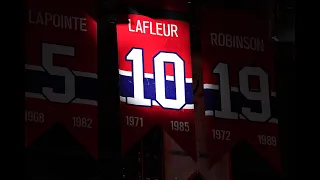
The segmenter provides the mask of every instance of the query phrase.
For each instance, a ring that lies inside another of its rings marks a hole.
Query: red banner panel
[[[25,73],[25,137],[26,146],[30,144],[55,123],[61,123],[83,144],[95,158],[98,154],[98,146],[97,142],[98,136],[97,105],[97,28],[95,20],[87,14],[92,11],[94,6],[93,1],[81,2],[73,0],[68,1],[56,0],[49,0],[45,1],[35,0],[27,0],[26,30]]]
[[[169,10],[186,12],[188,9],[188,0],[133,0],[135,1],[129,0],[120,0],[120,3],[130,6],[135,6],[151,8],[162,10]]]
[[[195,158],[196,156],[194,118],[194,110],[192,88],[192,67],[190,51],[189,24],[180,20],[164,19],[152,19],[143,15],[129,14],[129,24],[117,24],[117,30],[120,85],[120,102],[122,129],[122,150],[125,152],[136,143],[154,126],[161,126],[187,154]]]
[[[219,160],[222,156],[228,152],[240,141],[245,140],[249,141],[252,145],[276,170],[280,170],[280,162],[278,132],[277,117],[275,110],[275,80],[273,51],[268,36],[268,22],[253,15],[241,12],[212,9],[203,11],[202,18],[202,31],[203,67],[205,110],[205,120],[207,123],[207,137],[212,164]]]

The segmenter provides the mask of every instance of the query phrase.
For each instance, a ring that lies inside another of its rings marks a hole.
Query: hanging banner
[[[138,142],[153,126],[160,126],[173,138],[175,142],[191,156],[195,159],[196,155],[194,121],[194,110],[192,88],[192,70],[190,50],[189,27],[188,23],[180,20],[164,19],[152,19],[143,15],[129,14],[129,24],[117,24],[118,51],[120,83],[120,89],[122,133],[122,149],[125,153],[133,144]]]
[[[156,9],[161,10],[165,9],[168,10],[176,11],[187,12],[188,10],[188,0],[156,0],[158,1],[150,0],[133,0],[135,1],[129,0],[120,0],[120,4],[121,3],[125,5],[130,6],[143,7]]]
[[[25,141],[26,145],[30,144],[55,123],[61,123],[83,144],[95,158],[98,154],[98,147],[97,140],[98,138],[97,103],[97,26],[95,21],[89,16],[88,11],[92,12],[94,6],[93,1],[81,2],[73,0],[68,1],[57,0],[53,1],[27,0],[26,26],[25,77]]]
[[[276,169],[280,170],[280,165],[277,118],[275,112],[275,100],[274,59],[272,50],[268,35],[268,22],[253,15],[241,12],[213,9],[202,12],[202,31],[203,67],[205,110],[205,120],[207,124],[207,135],[209,150],[211,158],[211,165],[219,160],[219,158],[232,149],[234,145],[243,140],[248,140],[261,155]]]

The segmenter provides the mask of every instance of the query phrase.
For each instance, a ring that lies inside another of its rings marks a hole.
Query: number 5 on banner
[[[181,109],[186,105],[185,92],[185,68],[184,61],[178,54],[170,52],[163,52],[159,51],[153,58],[154,76],[155,80],[156,98],[157,103],[163,108],[169,109],[173,109],[177,110]],[[152,100],[144,97],[144,60],[144,56],[143,49],[139,48],[132,48],[127,55],[126,58],[127,61],[132,61],[132,68],[134,91],[134,97],[127,97],[127,103],[132,105],[145,106],[152,107]],[[165,76],[165,63],[173,63],[174,67],[174,71],[175,89],[176,99],[167,99],[165,93]]]
[[[45,87],[42,88],[42,92],[45,97],[52,102],[67,103],[71,102],[75,97],[75,76],[68,68],[55,66],[53,64],[53,60],[54,54],[74,57],[75,55],[75,48],[73,47],[53,44],[43,43],[42,46],[42,65],[45,70],[51,75],[61,76],[65,78],[65,93],[54,93],[53,88]]]

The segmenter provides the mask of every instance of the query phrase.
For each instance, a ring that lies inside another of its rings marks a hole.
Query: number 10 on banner
[[[184,61],[178,54],[173,52],[168,52],[160,51],[152,58],[153,64],[154,74],[153,74],[155,81],[155,91],[156,97],[155,101],[164,109],[170,109],[179,110],[183,108],[186,104],[185,91],[185,65]],[[127,97],[127,104],[140,106],[151,107],[152,105],[152,100],[144,97],[144,60],[145,62],[143,48],[132,48],[126,56],[125,59],[128,61],[132,61],[132,68],[134,91],[134,97]],[[176,99],[170,99],[166,98],[165,89],[166,89],[165,80],[165,63],[172,63],[174,66],[174,75],[175,89]]]

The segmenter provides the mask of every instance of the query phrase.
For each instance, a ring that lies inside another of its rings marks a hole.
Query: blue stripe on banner
[[[29,70],[25,70],[25,92],[39,93],[40,95],[42,92],[42,87],[52,87],[56,93],[64,93],[65,84],[65,80],[64,77],[58,76],[53,76],[48,74],[48,73],[40,71]],[[97,79],[88,77],[82,77],[76,76],[75,79],[76,98],[91,100],[98,100],[97,96],[98,92],[97,85]]]
[[[255,100],[249,100],[244,97],[241,93],[237,92],[231,92],[231,111],[241,113],[241,108],[244,107],[250,107],[253,112],[257,112],[257,113],[261,112],[261,101]],[[220,91],[218,90],[208,89],[204,89],[204,94],[205,110],[221,110],[221,106]],[[277,117],[276,106],[276,97],[271,96],[270,100],[272,117],[276,118]]]
[[[133,97],[134,94],[133,77],[120,75],[120,95],[126,97]],[[153,100],[155,100],[155,80],[150,78],[144,78],[144,94],[145,98]],[[166,98],[171,99],[175,99],[176,97],[175,88],[175,82],[173,81],[167,81],[166,79],[165,84],[166,90]],[[193,104],[193,92],[192,83],[186,83],[185,86],[186,104]]]

